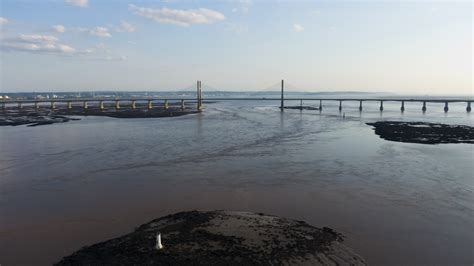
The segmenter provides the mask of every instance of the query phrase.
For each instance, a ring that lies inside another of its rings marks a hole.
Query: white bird
[[[156,244],[156,249],[158,250],[160,250],[164,247],[163,246],[161,242],[161,235],[162,234],[158,233],[156,239],[157,243]]]

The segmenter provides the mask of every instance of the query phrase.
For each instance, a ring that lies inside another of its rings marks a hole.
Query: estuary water
[[[315,226],[330,226],[345,235],[347,243],[373,265],[427,264],[448,265],[472,265],[474,261],[474,145],[464,144],[429,145],[392,142],[380,139],[366,123],[382,120],[425,121],[474,126],[474,114],[465,113],[465,103],[451,104],[448,114],[443,113],[443,104],[428,104],[428,111],[423,115],[420,103],[405,103],[406,111],[401,114],[399,103],[385,102],[383,112],[378,111],[378,103],[365,103],[363,112],[358,112],[358,102],[344,104],[345,119],[338,110],[338,102],[324,102],[323,111],[278,110],[278,102],[246,101],[207,103],[204,113],[172,118],[142,119],[122,119],[102,117],[82,117],[80,121],[36,127],[0,127],[0,265],[48,265],[84,246],[128,233],[137,226],[155,218],[179,211],[196,209],[207,210],[219,209],[261,212],[305,221]]]

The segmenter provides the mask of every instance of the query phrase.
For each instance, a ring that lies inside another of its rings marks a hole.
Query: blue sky
[[[263,90],[283,78],[301,90],[316,91],[347,90],[382,91],[415,94],[473,94],[472,18],[473,6],[470,1],[449,2],[405,1],[256,1],[249,0],[195,1],[53,0],[49,1],[19,0],[2,0],[0,17],[1,91],[145,90],[171,90],[184,88],[199,79],[215,88],[225,90]]]

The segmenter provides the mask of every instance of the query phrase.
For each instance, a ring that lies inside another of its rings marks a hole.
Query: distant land
[[[167,96],[194,97],[197,93],[193,90],[185,90],[181,91],[88,91],[66,92],[30,92],[0,93],[1,96],[16,99],[38,99],[71,98],[82,98],[105,97],[160,97]],[[370,95],[385,96],[398,95],[393,93],[379,92],[349,91],[326,91],[314,92],[292,91],[285,91],[285,96],[303,96],[326,95],[346,95],[363,95],[365,96]],[[210,97],[219,97],[223,96],[228,97],[263,97],[271,95],[279,96],[281,92],[279,91],[218,91],[214,90],[212,91],[203,91],[204,95]]]

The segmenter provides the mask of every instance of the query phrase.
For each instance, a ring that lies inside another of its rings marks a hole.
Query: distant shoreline
[[[25,125],[30,127],[35,126],[67,122],[81,119],[68,117],[71,116],[102,116],[116,118],[152,118],[175,117],[198,113],[199,111],[193,108],[183,108],[171,106],[167,109],[157,106],[152,109],[147,109],[146,107],[137,104],[137,108],[135,109],[128,108],[118,109],[111,107],[102,110],[98,107],[90,107],[86,108],[79,106],[74,106],[70,109],[61,106],[56,109],[52,110],[48,108],[43,108],[37,109],[33,107],[25,107],[20,110],[14,107],[8,108],[0,112],[0,126],[16,126]]]

